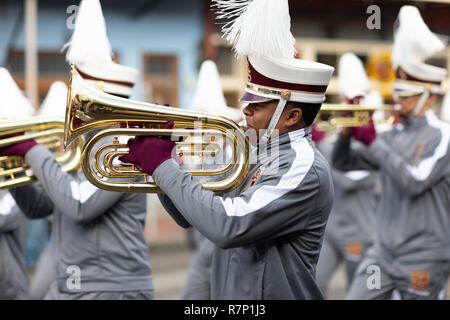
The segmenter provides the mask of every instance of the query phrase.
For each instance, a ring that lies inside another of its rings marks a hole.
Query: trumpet
[[[0,148],[9,146],[27,140],[34,139],[54,153],[56,159],[60,164],[63,171],[68,172],[75,170],[79,167],[81,160],[81,155],[83,140],[78,141],[75,145],[65,152],[62,150],[64,129],[64,121],[60,119],[55,119],[36,117],[30,117],[19,119],[0,119]],[[0,189],[22,186],[37,180],[31,169],[26,163],[23,157],[19,156],[0,156]]]
[[[387,116],[382,120],[376,120],[378,123],[393,124],[395,119],[394,111],[396,110],[392,105],[382,105],[374,107],[357,104],[328,104],[324,103],[321,108],[315,120],[315,123],[318,130],[326,132],[333,131],[341,127],[351,127],[364,126],[368,124],[371,118],[371,113],[378,111],[386,112]]]
[[[175,142],[177,155],[184,161],[190,157],[200,159],[196,168],[188,170],[204,188],[219,193],[227,192],[237,187],[245,177],[250,167],[250,154],[249,141],[244,132],[235,122],[226,118],[196,111],[161,106],[156,104],[134,101],[108,94],[87,83],[72,66],[67,99],[64,142],[66,147],[79,136],[87,137],[82,154],[81,167],[87,179],[95,186],[109,191],[157,193],[161,191],[154,181],[137,166],[122,163],[118,158],[128,153],[128,146],[121,139],[145,135],[150,136],[171,137]],[[218,168],[208,169],[204,164],[205,155],[214,156],[223,151],[223,143],[232,147],[232,154],[228,161]],[[174,129],[164,129],[164,125],[169,121],[174,121]],[[216,181],[210,178],[223,178]]]

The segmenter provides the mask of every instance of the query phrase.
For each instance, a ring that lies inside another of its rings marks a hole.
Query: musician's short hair
[[[302,111],[303,119],[305,123],[306,126],[310,126],[312,124],[320,110],[322,104],[320,103],[309,103],[297,102],[289,101],[287,105],[288,107],[293,108],[300,108]]]

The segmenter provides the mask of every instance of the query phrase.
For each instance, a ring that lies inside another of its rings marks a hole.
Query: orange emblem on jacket
[[[255,174],[253,176],[251,180],[250,186],[253,186],[254,185],[262,170],[262,166],[260,167],[259,167]]]
[[[361,256],[362,254],[363,247],[361,243],[359,242],[350,242],[346,244],[346,248],[347,254],[352,255]]]
[[[430,286],[430,273],[425,271],[423,272],[415,270],[413,270],[411,274],[410,283],[411,281],[410,286],[412,289],[424,291],[428,290]]]
[[[248,188],[249,188],[254,185],[261,172],[263,168],[263,166],[260,166],[254,175],[252,176],[249,186],[241,190],[240,193],[241,194],[248,190]]]

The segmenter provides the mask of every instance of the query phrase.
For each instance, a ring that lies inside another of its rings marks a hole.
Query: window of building
[[[176,56],[170,55],[151,55],[144,55],[144,98],[146,101],[163,105],[168,104],[171,106],[178,106],[178,60]]]
[[[45,97],[52,83],[59,80],[68,84],[70,67],[68,63],[65,60],[65,53],[61,53],[56,51],[40,51],[38,54],[38,71],[39,75],[38,86],[39,102],[41,103]],[[24,51],[20,50],[11,50],[8,55],[6,67],[10,72],[16,82],[23,91],[25,87],[25,60]]]

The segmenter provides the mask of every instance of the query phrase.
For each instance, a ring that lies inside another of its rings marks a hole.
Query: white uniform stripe
[[[10,214],[12,209],[15,205],[16,204],[14,199],[9,192],[0,200],[0,215],[6,215]]]
[[[292,165],[286,173],[282,175],[280,181],[276,186],[264,185],[257,189],[251,196],[248,202],[240,197],[221,199],[223,205],[228,216],[243,216],[256,211],[266,206],[272,202],[280,198],[288,192],[293,190],[301,183],[313,164],[314,158],[314,151],[307,140],[304,136],[304,130],[299,138],[298,130],[292,133],[289,133],[291,140],[291,146],[294,150],[296,154]]]
[[[74,181],[69,185],[71,186],[72,196],[74,199],[82,203],[84,203],[99,189],[93,185],[88,181],[84,181],[80,183],[74,182]]]
[[[438,146],[437,146],[433,155],[421,161],[416,166],[408,165],[407,168],[408,170],[417,181],[422,181],[428,178],[439,159],[443,157],[447,154],[448,146],[450,142],[450,126],[446,124],[441,121],[435,116],[434,112],[430,110],[425,115],[426,118],[430,126],[434,127],[440,130],[441,134],[441,140]]]
[[[366,170],[353,170],[345,173],[345,176],[350,179],[354,181],[359,181],[364,179],[370,175],[370,172]]]

